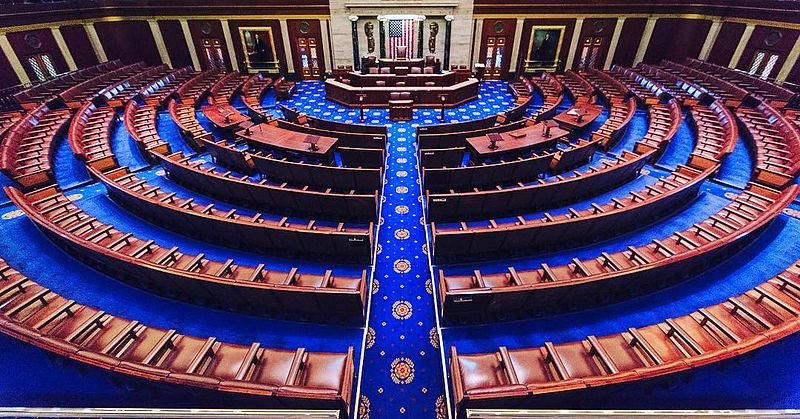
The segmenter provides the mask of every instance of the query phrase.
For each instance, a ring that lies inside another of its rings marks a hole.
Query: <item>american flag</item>
[[[391,58],[397,59],[396,46],[406,46],[407,56],[398,58],[410,58],[413,53],[412,51],[414,42],[415,20],[413,19],[404,19],[400,20],[389,20],[388,25],[389,49]]]

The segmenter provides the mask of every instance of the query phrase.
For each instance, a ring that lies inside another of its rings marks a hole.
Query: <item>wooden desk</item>
[[[232,130],[240,128],[240,124],[251,121],[249,117],[237,111],[236,109],[229,105],[223,105],[219,106],[215,105],[208,105],[210,106],[205,106],[201,109],[204,115],[216,126],[223,129]]]
[[[366,108],[377,107],[387,107],[391,92],[410,92],[414,103],[414,107],[422,107],[441,108],[443,104],[440,96],[445,95],[444,108],[457,106],[477,98],[479,89],[479,82],[474,78],[448,87],[432,86],[423,87],[417,86],[391,87],[359,87],[345,84],[335,80],[329,79],[325,81],[326,99],[346,106],[355,107],[362,106]],[[360,94],[366,95],[363,103],[358,100]]]
[[[544,123],[537,123],[519,129],[502,133],[498,133],[488,134],[499,136],[504,141],[498,141],[496,150],[489,148],[491,142],[488,135],[467,138],[467,142],[471,153],[475,156],[481,158],[495,157],[511,155],[522,155],[534,149],[540,149],[549,148],[555,145],[557,141],[568,136],[570,132],[558,127],[550,128],[550,137],[543,137]]]
[[[322,158],[328,161],[332,161],[333,157],[333,151],[338,140],[332,137],[320,136],[316,144],[317,150],[311,150],[310,144],[304,142],[308,137],[313,135],[284,129],[268,123],[261,123],[250,128],[250,134],[246,133],[247,129],[236,132],[237,140],[245,140],[252,148],[267,148],[278,149],[289,152],[318,158]]]
[[[379,59],[377,60],[379,67],[388,67],[393,69],[399,66],[404,67],[424,67],[424,58],[415,58],[411,59]]]
[[[553,117],[554,120],[558,122],[561,126],[563,128],[574,130],[575,129],[582,129],[591,124],[594,120],[598,118],[602,111],[603,107],[599,105],[584,104],[580,107],[587,112],[582,117],[580,122],[578,122],[578,118],[576,114],[570,113],[576,108],[572,108]]]

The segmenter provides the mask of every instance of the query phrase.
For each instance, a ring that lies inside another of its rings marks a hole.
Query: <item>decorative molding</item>
[[[573,31],[568,52],[567,59],[565,64],[564,71],[568,70],[572,68],[574,62],[574,58],[578,48],[579,40],[583,24],[585,17],[581,17],[576,19],[575,25]],[[556,57],[557,60],[560,57]]]
[[[480,49],[482,38],[483,25],[484,19],[475,19],[475,26],[472,52],[471,57],[471,63],[468,63],[471,69],[477,61],[483,59],[480,55]]]
[[[776,77],[776,83],[783,83],[788,77],[794,67],[797,63],[800,56],[800,36],[795,42],[779,72]]]
[[[626,19],[625,17],[619,17],[616,22],[614,31],[612,36],[604,65],[604,69],[608,70],[611,68],[616,51],[624,24]]]
[[[513,40],[513,47],[511,52],[509,72],[514,72],[517,70],[517,66],[519,59],[519,53],[521,49],[521,41],[524,22],[523,18],[516,19],[515,30]]]
[[[200,71],[201,67],[191,32],[186,19],[179,19],[184,36],[190,55],[195,71]]]
[[[321,41],[323,48],[325,67],[330,72],[334,68],[333,63],[332,50],[330,47],[330,35],[329,20],[325,19],[320,19],[319,22],[320,27]]]
[[[239,66],[235,52],[232,37],[228,20],[222,19],[224,20],[220,20],[223,33],[229,56],[231,66],[232,70],[236,71],[240,71]]]
[[[707,36],[699,54],[697,59],[703,60],[707,59],[715,43],[721,28],[722,24],[721,19],[714,19],[709,29]]]
[[[422,7],[426,8],[437,7],[442,7],[455,8],[459,6],[459,1],[448,1],[434,0],[430,1],[424,0],[382,0],[380,1],[366,1],[345,3],[345,7],[350,9],[359,8],[415,8]]]
[[[59,27],[52,27],[51,32],[65,60],[70,71],[74,71],[78,69],[73,57],[64,39]]]
[[[6,35],[4,34],[0,34],[0,48],[6,56],[21,84],[27,84],[31,82],[19,59],[13,49]]]
[[[172,63],[170,58],[164,41],[163,36],[157,21],[151,19],[147,21],[149,26],[162,62],[162,63],[166,64],[172,68]]]
[[[292,47],[290,41],[288,27],[286,19],[280,19],[279,23],[285,56],[287,68],[287,73],[294,73],[295,69],[294,68]]]
[[[737,68],[738,64],[745,49],[750,39],[755,28],[755,24],[748,24],[745,28],[743,33],[735,50],[728,65],[728,67],[733,69]]]
[[[88,36],[91,45],[94,51],[99,62],[104,62],[108,61],[108,59],[93,23],[89,22],[90,23],[84,23],[83,25]]]
[[[658,17],[650,16],[647,21],[644,28],[633,64],[634,67],[643,61],[650,43],[652,36]]]

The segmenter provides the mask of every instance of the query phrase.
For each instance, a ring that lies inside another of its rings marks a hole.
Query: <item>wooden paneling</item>
[[[479,56],[477,61],[486,63],[486,59],[488,40],[491,37],[501,37],[505,38],[505,44],[502,55],[501,66],[501,74],[506,75],[510,67],[510,62],[511,52],[513,48],[514,34],[516,26],[516,19],[485,19],[483,22],[482,36],[479,49]]]
[[[612,63],[627,67],[632,65],[635,59],[638,48],[647,20],[644,18],[629,18],[625,20],[617,47]]]
[[[202,39],[216,39],[220,40],[223,56],[226,64],[226,68],[229,72],[232,69],[229,56],[222,29],[220,20],[190,20],[188,23],[195,47],[202,69],[207,69],[206,61],[203,54],[204,49],[202,43]]]
[[[644,58],[644,63],[659,63],[662,59],[666,59],[677,62],[683,62],[686,57],[697,58],[703,45],[711,26],[711,20],[667,18],[662,18],[657,21]]]
[[[757,50],[762,50],[779,54],[779,58],[775,65],[775,69],[772,74],[772,78],[775,76],[785,61],[789,52],[792,48],[800,32],[795,30],[777,27],[763,26],[756,26],[751,37],[746,46],[736,68],[748,70]],[[775,42],[776,36],[778,41]]]
[[[91,45],[85,29],[82,25],[68,25],[60,28],[63,37],[78,68],[83,68],[98,64],[98,59]]]
[[[574,53],[573,69],[577,69],[580,63],[582,46],[582,42],[588,37],[597,38],[602,38],[603,42],[596,60],[599,65],[596,67],[602,67],[607,57],[610,46],[611,39],[615,30],[617,19],[612,18],[606,19],[600,19],[590,18],[584,20],[576,50]]]
[[[149,26],[147,21],[135,21],[105,22],[96,22],[94,25],[105,52],[109,60],[120,59],[126,63],[142,61],[149,65],[157,65],[162,63]]]
[[[313,19],[299,19],[297,20],[287,20],[287,25],[292,51],[292,55],[295,71],[299,71],[302,66],[301,61],[300,54],[298,54],[298,47],[296,41],[298,37],[315,38],[317,43],[318,67],[323,74],[326,70],[325,65],[321,28],[319,20]],[[305,34],[301,32],[301,26],[306,28],[306,23],[308,30]]]
[[[239,65],[241,71],[245,71],[245,53],[239,29],[245,27],[268,27],[272,29],[272,34],[275,47],[276,58],[279,62],[281,72],[287,72],[287,65],[285,57],[285,53],[280,26],[278,20],[230,20],[229,22],[234,49]]]
[[[166,48],[173,66],[173,68],[178,68],[192,65],[192,60],[180,22],[176,20],[164,20],[158,22]]]
[[[559,62],[557,70],[559,72],[563,71],[569,51],[568,52],[574,30],[576,19],[525,19],[521,36],[519,55],[519,59],[517,64],[517,68],[524,68],[524,62],[528,57],[530,50],[532,31],[534,27],[541,26],[564,26],[563,36],[561,42],[561,48],[559,52]]]
[[[26,58],[33,55],[46,53],[51,57],[58,73],[68,72],[69,69],[63,56],[50,30],[47,29],[17,32],[7,34],[8,40],[31,80],[37,80],[37,77],[30,66],[26,62]]]
[[[721,27],[716,40],[711,50],[707,60],[713,63],[727,67],[744,32],[746,25],[742,23],[724,22]]]

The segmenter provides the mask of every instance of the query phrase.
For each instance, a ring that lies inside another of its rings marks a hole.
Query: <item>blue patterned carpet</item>
[[[440,113],[438,109],[415,109],[413,121],[398,123],[389,122],[387,110],[367,110],[365,123],[389,126],[388,153],[377,253],[362,371],[360,377],[359,418],[446,418],[447,401],[433,290],[437,288],[431,278],[416,151],[414,140],[414,127],[421,125],[437,124]],[[324,84],[316,82],[299,83],[297,94],[285,104],[312,115],[337,121],[359,122],[358,112],[324,100]],[[445,112],[447,122],[477,119],[510,108],[514,100],[503,82],[482,83],[479,99]]]

